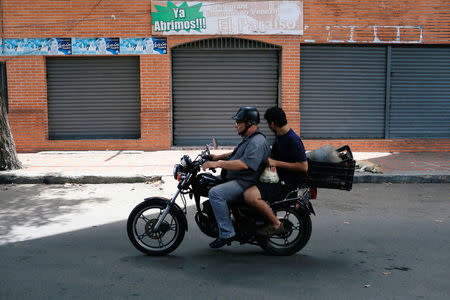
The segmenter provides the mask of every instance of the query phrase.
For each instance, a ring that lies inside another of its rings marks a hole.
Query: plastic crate
[[[332,163],[313,161],[308,159],[308,175],[306,179],[304,179],[307,186],[311,187],[337,189],[350,191],[352,188],[353,180],[355,169],[355,161],[349,146],[346,145],[337,149],[336,150],[343,161],[338,163]]]

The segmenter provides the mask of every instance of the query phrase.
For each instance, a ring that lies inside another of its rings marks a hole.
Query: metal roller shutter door
[[[333,46],[314,46],[302,45],[301,49],[300,84],[301,95],[300,99],[301,127],[301,136],[305,138],[384,138],[385,104],[386,47],[355,47]]]
[[[135,139],[140,138],[140,70],[138,57],[103,57],[65,58],[47,58],[48,109],[49,129],[49,139]]]
[[[236,112],[240,106],[249,105],[257,107],[260,112],[262,121],[264,111],[269,107],[277,105],[278,99],[278,83],[279,51],[271,49],[260,50],[256,49],[245,50],[237,49],[209,50],[201,49],[174,49],[172,53],[173,57],[173,116],[174,128],[173,141],[174,145],[203,145],[211,141],[211,137],[216,137],[220,145],[235,145],[241,138],[237,135],[231,118]],[[260,127],[270,140],[272,135],[263,120]]]
[[[390,119],[389,133],[391,138],[450,138],[450,48],[438,48],[392,47],[392,53]]]

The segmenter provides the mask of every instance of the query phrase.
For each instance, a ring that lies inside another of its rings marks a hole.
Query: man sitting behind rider
[[[272,145],[271,156],[268,160],[268,165],[276,168],[280,179],[278,183],[258,183],[245,191],[244,196],[245,202],[254,207],[270,220],[269,221],[272,223],[256,231],[262,235],[272,235],[283,231],[283,225],[273,212],[269,205],[263,199],[274,201],[282,200],[290,191],[296,189],[300,172],[307,172],[308,168],[308,164],[304,146],[299,136],[288,126],[285,112],[281,108],[273,107],[267,110],[264,116],[271,131],[275,133],[276,137],[274,144]]]
[[[258,124],[260,120],[259,113],[257,109],[253,107],[241,107],[234,117],[237,133],[242,137],[242,141],[236,146],[233,152],[219,155],[211,155],[212,160],[207,162],[202,165],[203,170],[210,168],[221,168],[226,171],[221,176],[226,182],[212,188],[209,192],[209,200],[218,224],[219,234],[218,238],[209,245],[213,248],[219,248],[229,243],[235,239],[236,234],[231,220],[227,203],[231,203],[241,201],[244,191],[256,183],[263,167],[263,162],[270,156],[270,146],[265,137],[258,129]]]

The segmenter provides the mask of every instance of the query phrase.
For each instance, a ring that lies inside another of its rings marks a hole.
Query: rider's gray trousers
[[[229,211],[227,203],[231,203],[238,202],[243,200],[243,193],[250,185],[246,186],[246,185],[241,186],[236,180],[232,180],[214,187],[209,191],[209,199],[215,215],[218,225],[220,238],[229,238],[235,235],[234,227],[230,218]]]

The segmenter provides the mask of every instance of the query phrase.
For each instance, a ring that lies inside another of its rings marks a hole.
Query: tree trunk
[[[5,102],[3,98],[4,97],[0,97],[0,151],[0,170],[9,170],[18,169],[22,168],[22,165],[18,158],[16,151],[14,140],[10,129],[7,115]]]

